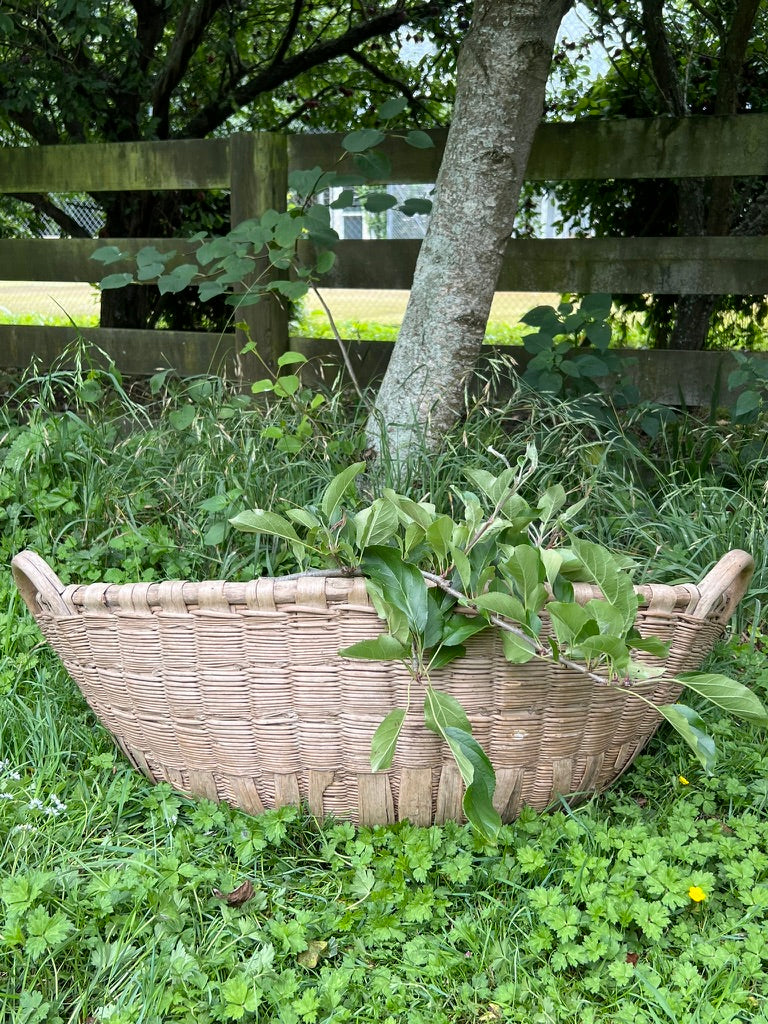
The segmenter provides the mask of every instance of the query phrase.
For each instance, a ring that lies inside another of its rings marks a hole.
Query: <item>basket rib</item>
[[[147,776],[193,795],[226,800],[250,812],[303,800],[318,817],[327,814],[371,824],[407,817],[419,825],[461,817],[461,782],[449,753],[416,711],[423,695],[400,663],[341,659],[338,650],[381,633],[384,627],[370,603],[363,578],[319,575],[238,583],[224,581],[65,585],[37,554],[24,551],[13,560],[13,573],[26,604],[98,717],[133,764]],[[526,804],[543,809],[559,796],[583,795],[602,790],[626,769],[657,728],[661,716],[631,692],[599,685],[572,670],[542,660],[516,667],[505,660],[499,633],[492,630],[469,639],[465,656],[434,674],[433,685],[453,695],[465,707],[476,737],[489,753],[497,775],[496,806],[508,821]],[[671,644],[664,677],[637,684],[634,691],[657,705],[678,698],[674,674],[699,667],[747,587],[753,566],[749,554],[734,551],[725,556],[700,584],[641,586],[638,628]],[[369,760],[372,735],[388,710],[406,705],[411,702],[391,771],[373,775]],[[576,597],[584,602],[600,594],[596,587],[578,584]],[[657,666],[658,659],[639,653],[638,659]]]

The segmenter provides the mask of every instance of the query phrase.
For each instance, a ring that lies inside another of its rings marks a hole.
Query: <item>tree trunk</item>
[[[369,444],[378,452],[387,451],[398,465],[423,438],[432,449],[456,421],[462,410],[465,380],[477,362],[500,269],[512,229],[531,144],[542,113],[546,82],[558,27],[573,0],[476,0],[471,28],[463,44],[458,63],[455,109],[437,182],[431,222],[421,248],[405,318],[368,425]]]

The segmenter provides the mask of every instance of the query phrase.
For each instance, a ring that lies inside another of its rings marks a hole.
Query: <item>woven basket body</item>
[[[282,804],[303,802],[318,816],[329,814],[369,825],[407,818],[420,825],[461,818],[462,782],[449,751],[423,724],[422,696],[400,664],[343,659],[338,650],[383,631],[361,578],[262,579],[245,585],[222,582],[63,586],[48,565],[31,551],[14,558],[13,571],[22,594],[44,634],[96,714],[131,763],[155,781],[166,781],[181,792],[231,803],[253,814]],[[454,696],[466,710],[475,736],[490,756],[497,775],[496,804],[504,821],[513,819],[524,804],[543,809],[559,796],[585,795],[602,790],[623,772],[655,731],[661,716],[632,693],[598,685],[580,673],[544,661],[512,666],[503,656],[499,634],[489,631],[469,640],[466,655],[433,675],[433,686]],[[700,585],[640,587],[639,631],[671,643],[666,674],[633,689],[656,704],[674,701],[680,692],[670,676],[700,667],[746,589],[753,569],[750,555],[731,551]],[[372,734],[385,715],[395,707],[405,707],[410,685],[411,701],[391,771],[372,774],[369,761]],[[584,602],[600,592],[578,584],[577,598]]]

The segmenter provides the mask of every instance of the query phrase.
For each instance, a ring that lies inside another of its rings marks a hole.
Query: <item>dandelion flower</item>
[[[698,886],[691,886],[688,891],[689,898],[693,901],[697,903],[703,902],[707,897],[706,892]]]
[[[685,786],[689,785],[689,780],[682,775],[678,775],[678,779],[681,785]]]

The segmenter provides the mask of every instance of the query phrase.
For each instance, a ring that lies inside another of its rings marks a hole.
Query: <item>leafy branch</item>
[[[492,801],[495,783],[492,765],[472,735],[471,723],[454,697],[435,688],[432,675],[466,653],[466,641],[494,627],[501,631],[504,656],[515,666],[540,658],[581,674],[595,684],[623,691],[653,707],[685,740],[708,772],[714,767],[715,747],[698,712],[680,703],[658,707],[635,687],[638,682],[665,676],[664,666],[646,664],[636,656],[665,659],[669,647],[654,636],[642,636],[636,626],[638,600],[625,559],[575,535],[570,523],[583,502],[567,507],[564,488],[549,488],[532,506],[519,493],[520,484],[530,476],[538,458],[532,446],[523,461],[497,475],[474,469],[466,473],[478,491],[455,491],[464,506],[464,516],[455,520],[426,501],[416,501],[387,488],[367,506],[359,507],[354,482],[367,466],[363,462],[349,466],[329,483],[317,508],[288,509],[284,516],[256,508],[230,520],[237,529],[273,535],[290,544],[297,559],[322,557],[335,568],[307,570],[335,575],[363,574],[373,607],[388,626],[386,632],[340,651],[341,656],[401,663],[424,694],[424,724],[443,739],[452,753],[465,784],[464,811],[470,823],[490,839],[501,823]],[[746,686],[724,675],[685,673],[671,679],[729,713],[768,725],[768,711]],[[371,753],[372,770],[388,770],[411,703],[410,693],[405,707],[392,708],[373,735]],[[538,543],[554,520],[565,545],[547,548]],[[575,584],[590,584],[578,600]]]

